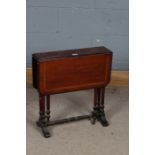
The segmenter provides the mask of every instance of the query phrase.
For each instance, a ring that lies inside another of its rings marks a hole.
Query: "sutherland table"
[[[42,130],[44,137],[50,137],[50,133],[48,131],[47,127],[51,125],[59,124],[74,121],[85,119],[90,119],[93,125],[97,119],[103,126],[108,126],[109,123],[106,119],[104,111],[104,100],[105,86],[109,83],[111,75],[112,53],[110,50],[104,47],[95,47],[93,48],[88,48],[71,50],[36,53],[32,55],[33,82],[33,87],[37,89],[39,94],[39,100],[40,116],[37,124]],[[68,92],[72,91],[83,90],[85,89],[94,89],[94,105],[92,113],[90,114],[58,120],[50,121],[50,95],[55,94]]]

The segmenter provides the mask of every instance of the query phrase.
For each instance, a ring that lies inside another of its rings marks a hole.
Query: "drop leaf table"
[[[47,128],[48,126],[70,122],[85,119],[90,119],[93,125],[97,119],[103,126],[108,126],[109,124],[106,118],[104,110],[104,100],[105,88],[110,81],[111,74],[112,58],[112,52],[108,49],[102,46],[103,47],[98,47],[78,49],[71,50],[57,51],[51,51],[47,52],[35,53],[32,56],[33,85],[33,87],[37,89],[39,94],[39,104],[40,114],[39,119],[36,124],[42,129],[43,134],[46,138],[51,136]],[[61,93],[69,92],[73,91],[84,90],[85,89],[94,89],[94,105],[91,114],[61,119],[62,120],[56,120],[50,121],[50,95]]]

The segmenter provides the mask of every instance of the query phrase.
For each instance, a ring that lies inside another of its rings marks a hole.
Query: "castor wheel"
[[[99,121],[102,125],[102,126],[106,127],[109,126],[109,122],[107,121],[105,116],[101,116],[100,118],[99,116]]]
[[[93,116],[90,120],[92,125],[94,125],[96,122],[96,118],[94,117]]]
[[[47,128],[44,128],[43,126],[42,130],[44,137],[47,138],[51,137],[51,135]]]
[[[42,131],[44,137],[47,138],[51,137],[51,135],[47,128],[48,127],[45,127],[43,123],[41,121],[37,121],[36,123],[38,127],[40,127]]]

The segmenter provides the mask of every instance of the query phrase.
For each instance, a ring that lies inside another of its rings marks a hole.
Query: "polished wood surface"
[[[129,71],[111,71],[111,79],[109,84],[107,85],[109,86],[113,86],[111,87],[115,86],[118,87],[122,86],[125,87],[123,86],[128,87],[129,85]],[[26,86],[31,87],[32,85],[32,68],[27,68],[26,71]]]
[[[40,62],[41,58],[40,53],[38,57],[37,58],[37,54],[34,55],[33,60],[33,86],[38,89],[38,91],[42,94],[52,94],[66,92],[78,90],[87,89],[98,87],[103,87],[107,85],[109,83],[111,75],[112,53],[109,51],[104,52],[105,48],[104,47],[102,52],[100,47],[100,51],[96,55],[96,50],[94,50],[94,55],[92,51],[88,54],[82,54],[84,50],[78,50],[80,54],[75,56],[69,57],[64,57],[63,59],[59,59],[62,57],[60,57],[56,59],[53,59],[52,54],[52,52],[48,53],[51,57],[47,59],[47,54],[46,57],[46,61],[45,58],[43,54],[44,61]],[[72,51],[73,55],[75,52]],[[66,51],[64,52],[68,55]],[[54,58],[55,58],[55,52],[54,54]],[[62,54],[63,56],[66,54]]]
[[[83,56],[96,55],[104,54],[104,55],[108,54],[108,55],[113,53],[110,50],[105,47],[94,47],[92,48],[87,48],[77,49],[56,51],[50,51],[46,52],[36,53],[33,54],[33,58],[40,62],[47,61],[62,59],[76,56],[77,57]]]
[[[107,55],[105,56],[87,56],[80,58],[75,58],[65,59],[42,63],[40,65],[40,72],[39,76],[40,78],[39,85],[39,89],[41,93],[45,94],[49,93],[49,94],[65,92],[77,90],[88,89],[96,87],[105,86],[109,83],[110,79],[111,66],[108,64],[111,64],[111,57]]]

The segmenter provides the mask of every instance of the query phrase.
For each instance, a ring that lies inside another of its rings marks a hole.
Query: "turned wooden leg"
[[[101,97],[100,110],[103,111],[104,111],[104,102],[105,96],[104,98],[105,94],[105,88],[101,88]]]
[[[96,108],[100,106],[100,88],[96,88],[94,91],[94,108]]]
[[[39,95],[39,115],[40,113],[39,122],[40,120],[43,124],[45,121],[45,117],[46,119],[45,112],[45,96],[40,94]]]
[[[96,120],[96,112],[100,104],[100,88],[95,88],[94,91],[94,105],[92,114],[91,123],[94,124],[95,124]]]
[[[42,130],[42,132],[45,138],[46,136],[46,138],[50,137],[50,133],[48,131],[46,126],[45,126],[47,122],[45,112],[45,96],[41,94],[39,94],[39,105],[40,113],[39,111],[40,115],[39,120],[37,123],[37,124]]]
[[[106,119],[104,109],[104,102],[105,88],[95,88],[94,93],[94,109],[92,113],[92,117],[91,122],[93,124],[95,124],[96,119],[104,126],[108,126],[109,124],[107,120]]]
[[[51,120],[50,119],[50,95],[47,95],[47,101],[46,101],[47,103],[46,107],[47,107],[46,111],[47,117],[47,121]]]
[[[104,126],[108,126],[109,124],[106,118],[104,108],[104,104],[105,96],[104,98],[105,94],[105,88],[101,88],[101,96],[100,109],[100,114],[101,112],[100,117],[100,123]]]

